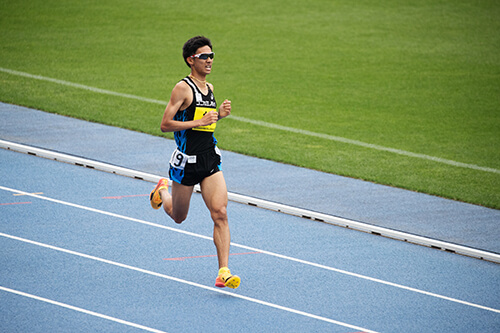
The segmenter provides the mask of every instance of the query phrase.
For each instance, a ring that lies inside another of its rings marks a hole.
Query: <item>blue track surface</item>
[[[233,242],[229,267],[243,279],[241,287],[234,291],[213,288],[217,267],[215,249],[211,240],[212,222],[199,194],[194,194],[188,220],[180,226],[169,220],[163,212],[154,210],[149,206],[148,195],[154,184],[9,151],[0,150],[0,251],[0,332],[137,332],[148,331],[183,332],[335,332],[343,333],[367,331],[389,332],[500,332],[500,265],[337,227],[231,202],[228,208]],[[230,174],[230,168],[224,159],[225,175]]]
[[[500,254],[500,210],[495,210],[395,188],[249,157],[229,152],[223,152],[223,167],[229,191],[350,219],[493,252]],[[170,156],[175,146],[174,141],[126,130],[78,120],[16,106],[0,103],[0,139],[21,143],[81,156],[154,174],[165,175]]]

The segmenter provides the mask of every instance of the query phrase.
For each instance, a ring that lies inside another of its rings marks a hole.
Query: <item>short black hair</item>
[[[183,58],[189,68],[190,66],[186,59],[193,55],[194,55],[199,48],[205,46],[209,46],[211,50],[212,48],[211,40],[203,36],[197,36],[190,39],[184,44],[183,49]]]

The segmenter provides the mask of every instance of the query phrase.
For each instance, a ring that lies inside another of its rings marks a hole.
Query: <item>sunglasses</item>
[[[213,59],[215,54],[216,53],[212,52],[210,53],[203,53],[192,55],[191,58],[198,58],[203,60],[207,60],[208,58]]]

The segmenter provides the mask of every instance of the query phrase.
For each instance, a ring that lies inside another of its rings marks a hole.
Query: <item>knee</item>
[[[184,218],[174,218],[174,222],[178,224],[180,224],[186,219]]]
[[[171,216],[175,223],[180,224],[187,218],[187,214],[179,215],[172,214],[172,216]]]
[[[219,206],[221,207],[216,207],[212,209],[211,214],[213,220],[215,224],[220,225],[227,224],[227,207],[225,206]]]

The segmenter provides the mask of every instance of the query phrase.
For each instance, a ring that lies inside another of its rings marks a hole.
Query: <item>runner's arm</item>
[[[183,82],[179,82],[174,88],[164,113],[161,124],[161,132],[171,132],[180,131],[200,126],[207,126],[217,121],[218,115],[216,111],[207,113],[203,118],[197,120],[187,121],[178,121],[172,120],[177,112],[186,108],[192,103],[192,93],[190,88]]]

